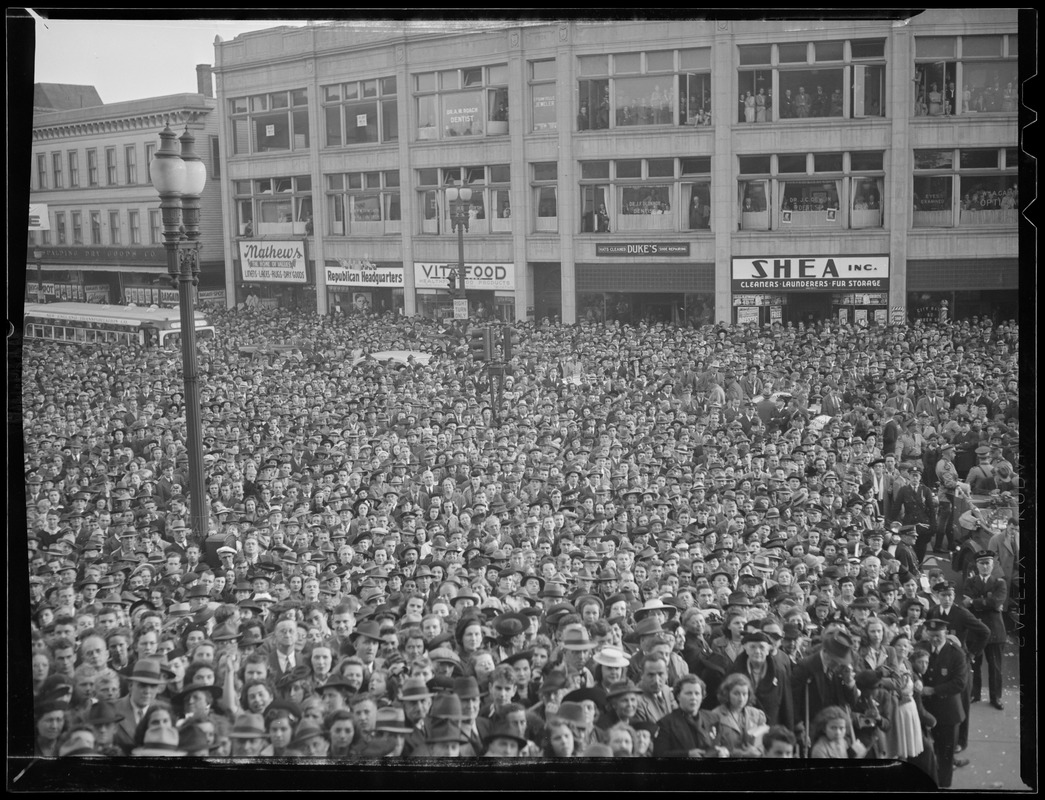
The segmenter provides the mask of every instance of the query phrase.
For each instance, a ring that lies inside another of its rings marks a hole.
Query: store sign
[[[886,291],[889,283],[889,256],[872,256],[800,257],[732,258],[732,290],[736,292],[761,291]]]
[[[686,257],[690,255],[690,246],[688,242],[676,243],[655,243],[596,243],[595,255],[603,257],[622,256]]]
[[[465,289],[475,291],[515,291],[515,268],[514,264],[465,263],[466,274]],[[457,264],[414,262],[415,288],[430,288],[447,290],[447,282]]]
[[[223,288],[219,290],[213,289],[211,290],[198,290],[197,296],[200,303],[203,304],[217,305],[222,306],[226,305],[226,292]]]
[[[892,306],[890,309],[890,324],[895,325],[906,325],[906,310],[904,306]]]
[[[50,230],[48,210],[47,204],[31,204],[29,206],[29,219],[28,230]]]
[[[325,267],[326,285],[332,288],[343,287],[379,287],[400,288],[404,287],[404,271],[402,267],[380,267],[367,260],[337,258],[329,259]]]
[[[243,281],[307,283],[307,275],[304,242],[295,240],[285,241],[256,240],[239,242],[239,247]]]

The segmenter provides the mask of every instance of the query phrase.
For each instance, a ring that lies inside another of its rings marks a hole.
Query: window
[[[1016,113],[1019,99],[1018,60],[1014,36],[984,35],[957,37],[915,37],[915,116],[942,116],[984,113]]]
[[[63,158],[61,153],[53,153],[51,158],[52,162],[53,180],[53,188],[58,189],[63,188]]]
[[[323,87],[326,147],[338,147],[346,145],[398,141],[397,87],[395,76],[333,85]]]
[[[689,158],[623,159],[615,161],[597,161],[581,162],[581,232],[594,233],[625,231],[675,231],[707,228],[710,224],[710,158]],[[702,201],[707,212],[698,207]]]
[[[268,235],[311,235],[313,214],[311,176],[292,177],[235,181],[234,188],[238,213],[238,228],[240,236]]]
[[[556,62],[554,58],[548,60],[534,61],[530,63],[530,89],[532,101],[532,130],[537,131],[557,130],[556,95]]]
[[[118,183],[116,149],[114,148],[107,148],[105,152],[106,159],[107,179],[107,185],[114,186]]]
[[[533,193],[536,213],[535,218],[536,222],[535,229],[539,231],[554,232],[558,230],[557,211],[557,162],[547,162],[533,164]]]
[[[154,245],[163,243],[161,220],[161,215],[159,209],[149,209],[150,238],[150,243]]]
[[[97,211],[90,211],[91,244],[96,245],[100,245],[102,242],[101,225],[101,214]]]
[[[156,144],[151,142],[145,144],[145,155],[146,177],[147,183],[152,184],[151,173],[151,163],[156,151]]]
[[[884,154],[880,152],[854,152],[783,153],[766,156],[742,156],[738,158],[740,175],[737,200],[739,207],[741,230],[762,230],[795,231],[812,229],[879,228],[883,225],[884,171]]]
[[[453,186],[462,185],[471,189],[472,193],[469,203],[468,232],[475,234],[511,232],[511,211],[509,191],[510,181],[510,168],[508,164],[485,166],[446,167],[441,169],[423,169],[417,171],[417,183],[419,190],[418,207],[420,211],[422,233],[438,234],[441,230],[448,234],[456,233],[452,221],[452,208],[446,198],[445,189]]]
[[[217,136],[209,136],[212,178],[221,178],[221,173],[220,166],[221,162],[219,140]]]
[[[401,232],[401,208],[399,170],[390,170],[327,175],[327,207],[328,233],[335,235],[376,235]]]
[[[71,219],[73,242],[74,245],[83,245],[82,217],[81,212],[73,211],[71,214]]]
[[[110,244],[114,245],[118,245],[122,244],[120,219],[120,215],[118,211],[109,211],[109,215]]]
[[[70,188],[78,188],[79,186],[78,151],[70,151],[68,157],[70,184]]]
[[[125,148],[126,180],[129,185],[137,184],[138,180],[137,171],[137,165],[136,146],[132,145],[127,145]]]
[[[47,158],[46,154],[37,154],[37,189],[44,190],[50,188],[47,183]]]
[[[88,171],[88,185],[93,187],[98,185],[98,157],[97,150],[91,149],[87,151]]]
[[[309,146],[308,102],[306,89],[297,89],[230,99],[229,104],[233,137],[233,155],[279,151],[306,150]]]
[[[652,51],[606,55],[582,56],[578,58],[578,131],[656,125],[686,125],[709,126],[711,121],[711,80],[710,47],[693,49]]]
[[[65,245],[67,241],[66,221],[65,212],[55,212],[56,245]]]
[[[138,210],[128,210],[128,218],[130,237],[130,244],[135,245],[141,244],[140,215]]]
[[[496,65],[414,74],[415,109],[417,116],[417,139],[424,140],[442,138],[508,135],[508,118],[507,65]]]
[[[739,55],[737,122],[758,123],[781,120],[834,117],[855,118],[884,116],[885,98],[885,39],[809,42],[783,42],[779,44],[740,46]],[[778,88],[779,98],[773,96],[774,80]]]
[[[48,245],[51,243],[50,232],[49,230],[41,230],[41,243],[44,245]]]
[[[958,226],[1016,226],[1018,222],[1018,164],[1015,149],[970,148],[957,151],[947,150],[915,150],[915,159],[913,227],[952,227],[957,213]]]

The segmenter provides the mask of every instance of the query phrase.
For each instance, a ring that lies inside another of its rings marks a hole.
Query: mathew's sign
[[[770,291],[780,292],[793,291],[887,291],[889,283],[889,256],[860,256],[800,257],[788,256],[783,257],[733,258],[731,272],[733,292]]]
[[[307,283],[306,261],[303,242],[294,240],[288,241],[240,241],[239,246],[242,275],[242,281]]]

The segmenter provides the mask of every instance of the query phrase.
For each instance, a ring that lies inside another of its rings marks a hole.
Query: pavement
[[[1020,661],[1015,635],[1010,635],[1003,654],[1003,710],[997,710],[990,705],[986,690],[987,684],[987,663],[981,665],[983,694],[980,702],[971,704],[968,748],[955,758],[970,760],[968,765],[954,770],[951,791],[990,792],[1033,791],[1021,776],[1021,716]],[[945,571],[947,578],[952,580],[956,577],[946,557],[929,556],[923,564],[923,568],[938,565]],[[1037,764],[1026,764],[1027,776],[1035,775]]]

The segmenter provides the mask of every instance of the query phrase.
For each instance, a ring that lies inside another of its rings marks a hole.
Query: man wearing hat
[[[128,678],[129,688],[128,694],[113,703],[116,715],[121,716],[114,739],[116,745],[129,752],[133,746],[136,728],[149,706],[153,704],[162,688],[167,682],[162,674],[159,661],[151,658],[140,658],[135,663],[133,670]]]
[[[954,462],[956,451],[954,443],[948,442],[942,445],[939,459],[936,464],[935,473],[938,483],[936,525],[936,534],[933,548],[939,555],[951,552],[954,545],[953,525],[956,493],[959,489],[960,481]],[[944,539],[947,543],[947,548],[942,550]]]
[[[975,554],[974,572],[967,577],[962,588],[963,599],[962,604],[971,611],[976,618],[988,627],[990,634],[982,653],[973,657],[972,663],[971,702],[978,702],[981,698],[981,682],[982,662],[986,657],[988,672],[988,689],[991,706],[1002,711],[1002,654],[1007,638],[1003,615],[1008,597],[1006,579],[992,574],[995,563],[994,553],[984,548]]]
[[[738,673],[746,675],[754,688],[753,696],[750,701],[765,713],[768,725],[784,725],[790,728],[793,723],[793,698],[791,685],[786,670],[782,668],[781,662],[771,657],[773,644],[768,634],[760,630],[745,632],[741,641],[743,651],[733,663],[729,673]]]
[[[967,658],[962,649],[949,641],[949,625],[945,619],[937,617],[927,620],[923,628],[930,647],[929,664],[922,678],[922,699],[925,710],[936,718],[936,724],[933,729],[934,747],[938,765],[938,784],[940,788],[950,788],[954,768],[968,763],[966,759],[955,760],[956,746],[960,725],[968,716],[962,700],[969,679]]]
[[[794,666],[791,685],[796,719],[795,731],[804,742],[805,752],[809,752],[810,746],[811,722],[824,707],[835,705],[851,708],[857,701],[855,678],[855,673],[852,666],[854,643],[850,635],[843,630],[827,628],[822,636],[821,648],[800,660]]]

